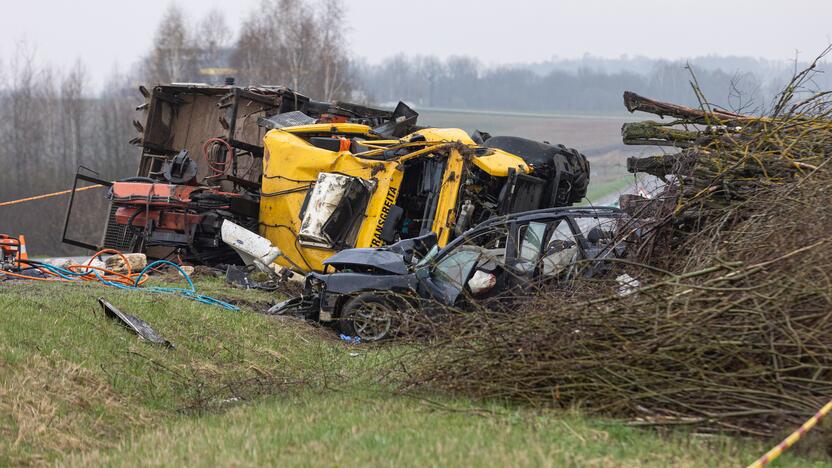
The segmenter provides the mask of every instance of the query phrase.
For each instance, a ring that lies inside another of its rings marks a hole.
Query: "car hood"
[[[403,275],[408,273],[407,266],[401,254],[386,250],[370,248],[355,248],[341,251],[333,255],[322,263],[327,266],[332,266],[337,269],[356,267],[367,267],[376,269],[384,272]]]

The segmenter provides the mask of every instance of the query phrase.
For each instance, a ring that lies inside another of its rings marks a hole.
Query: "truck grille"
[[[109,212],[106,225],[103,242],[103,247],[118,250],[122,252],[130,252],[133,250],[134,238],[133,234],[128,230],[128,226],[118,224],[115,219],[115,213],[118,208],[110,204]]]

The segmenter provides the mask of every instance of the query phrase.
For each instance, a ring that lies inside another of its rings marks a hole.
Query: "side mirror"
[[[417,279],[422,280],[426,279],[430,276],[430,272],[428,268],[421,268],[417,270],[416,270],[415,274]]]

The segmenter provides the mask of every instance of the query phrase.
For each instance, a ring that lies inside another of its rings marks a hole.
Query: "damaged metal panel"
[[[101,305],[107,317],[116,320],[139,336],[143,340],[156,344],[162,345],[169,348],[176,348],[173,344],[159,335],[148,323],[137,317],[123,312],[111,304],[103,298],[99,298],[98,301]]]
[[[407,273],[407,267],[402,254],[387,250],[368,248],[357,248],[344,250],[335,254],[328,259],[324,261],[324,265],[331,266],[337,269],[354,268],[370,269],[402,275]]]
[[[145,177],[161,170],[162,164],[182,150],[186,150],[198,160],[202,159],[206,142],[212,138],[220,138],[231,144],[234,154],[219,155],[222,161],[229,160],[234,166],[228,174],[237,177],[243,176],[247,180],[258,183],[261,172],[262,138],[266,130],[258,125],[258,118],[298,109],[310,99],[283,87],[255,87],[184,85],[157,85],[150,94],[145,123],[137,126],[141,134],[136,142],[142,146],[142,157],[137,175]],[[198,179],[211,175],[207,163],[200,166]],[[218,148],[225,153],[226,148]]]
[[[435,237],[381,248],[360,248],[344,250],[324,261],[328,272],[308,274],[302,297],[279,304],[270,313],[291,313],[322,321],[336,321],[342,333],[369,341],[392,337],[395,333],[395,320],[390,317],[406,309],[432,315],[448,307],[466,309],[484,301],[512,301],[514,297],[544,282],[565,284],[579,277],[592,277],[606,273],[612,265],[605,260],[622,257],[625,246],[614,243],[613,230],[627,218],[619,209],[611,207],[553,208],[512,214],[504,217],[492,218],[458,237],[443,248],[433,247],[429,252],[412,255],[416,250],[425,251],[414,244],[435,245]],[[364,335],[357,321],[367,324],[375,322],[388,324],[385,334]]]

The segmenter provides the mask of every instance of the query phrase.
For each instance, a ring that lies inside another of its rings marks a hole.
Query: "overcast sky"
[[[586,53],[599,56],[641,55],[658,58],[678,58],[709,54],[742,55],[787,60],[797,52],[806,59],[820,51],[832,38],[832,0],[537,0],[494,1],[490,0],[346,0],[353,52],[374,62],[400,52],[445,56],[459,54],[477,56],[484,64],[541,61],[554,57],[576,58]],[[172,0],[0,0],[0,16],[4,19],[0,33],[0,58],[7,59],[21,39],[35,46],[39,58],[63,67],[80,57],[97,83],[117,64],[124,70],[148,49],[158,20]],[[228,13],[229,25],[236,26],[261,0],[175,0],[188,15],[195,17],[214,6]]]

